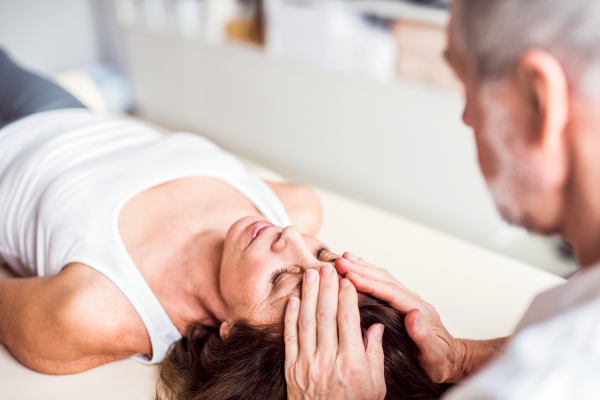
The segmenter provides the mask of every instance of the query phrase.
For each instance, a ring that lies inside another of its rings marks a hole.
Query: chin
[[[503,220],[510,225],[526,229],[529,232],[545,236],[549,236],[557,233],[556,229],[543,225],[536,220],[533,210],[540,209],[536,202],[522,198],[518,200],[517,196],[511,196],[499,186],[494,187],[490,184],[490,189],[497,209]]]
[[[230,240],[234,240],[240,236],[244,231],[248,227],[258,221],[262,220],[262,218],[255,216],[248,216],[243,218],[242,218],[235,222],[229,229],[226,236],[226,241]]]
[[[501,180],[497,179],[496,181],[488,181],[488,187],[490,191],[497,210],[504,221],[511,225],[525,228],[526,222],[522,214],[521,207],[523,203],[513,195],[512,191],[508,190],[507,186],[503,184]]]

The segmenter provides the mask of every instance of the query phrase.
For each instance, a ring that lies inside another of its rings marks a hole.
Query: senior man
[[[480,167],[502,216],[509,222],[543,234],[558,233],[573,246],[582,271],[567,283],[537,296],[510,340],[474,341],[455,339],[444,328],[434,308],[396,281],[387,273],[347,253],[335,262],[339,273],[346,276],[335,291],[323,276],[320,283],[304,284],[302,301],[291,298],[286,315],[286,373],[289,399],[383,399],[385,395],[382,343],[383,327],[375,324],[365,335],[365,347],[359,334],[356,290],[373,294],[405,314],[406,329],[420,349],[422,366],[436,382],[461,382],[445,397],[449,399],[600,399],[600,0],[456,0],[448,30],[447,60],[465,85],[466,101],[463,120],[474,129]],[[339,345],[335,348],[319,346],[319,332],[339,332]],[[337,322],[321,317],[337,312]]]

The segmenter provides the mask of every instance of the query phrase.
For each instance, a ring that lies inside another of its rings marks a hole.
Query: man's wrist
[[[455,356],[453,372],[446,383],[456,383],[461,381],[483,368],[488,362],[494,358],[502,351],[506,344],[508,338],[497,338],[499,339],[485,340],[480,341],[464,339],[455,339]]]

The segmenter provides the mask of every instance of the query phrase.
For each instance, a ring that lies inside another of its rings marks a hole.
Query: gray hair
[[[454,4],[453,23],[453,34],[467,57],[467,61],[479,80],[491,80],[506,77],[515,70],[521,57],[526,50],[533,47],[544,49],[553,54],[564,68],[569,80],[578,85],[586,85],[587,77],[600,81],[600,0],[459,0]],[[593,67],[599,67],[596,72]]]

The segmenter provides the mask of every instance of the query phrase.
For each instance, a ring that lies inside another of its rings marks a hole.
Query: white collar
[[[594,266],[578,272],[567,282],[540,294],[534,300],[525,315],[516,328],[515,333],[518,333],[528,326],[539,323],[578,306],[591,301],[600,297],[600,263]]]

